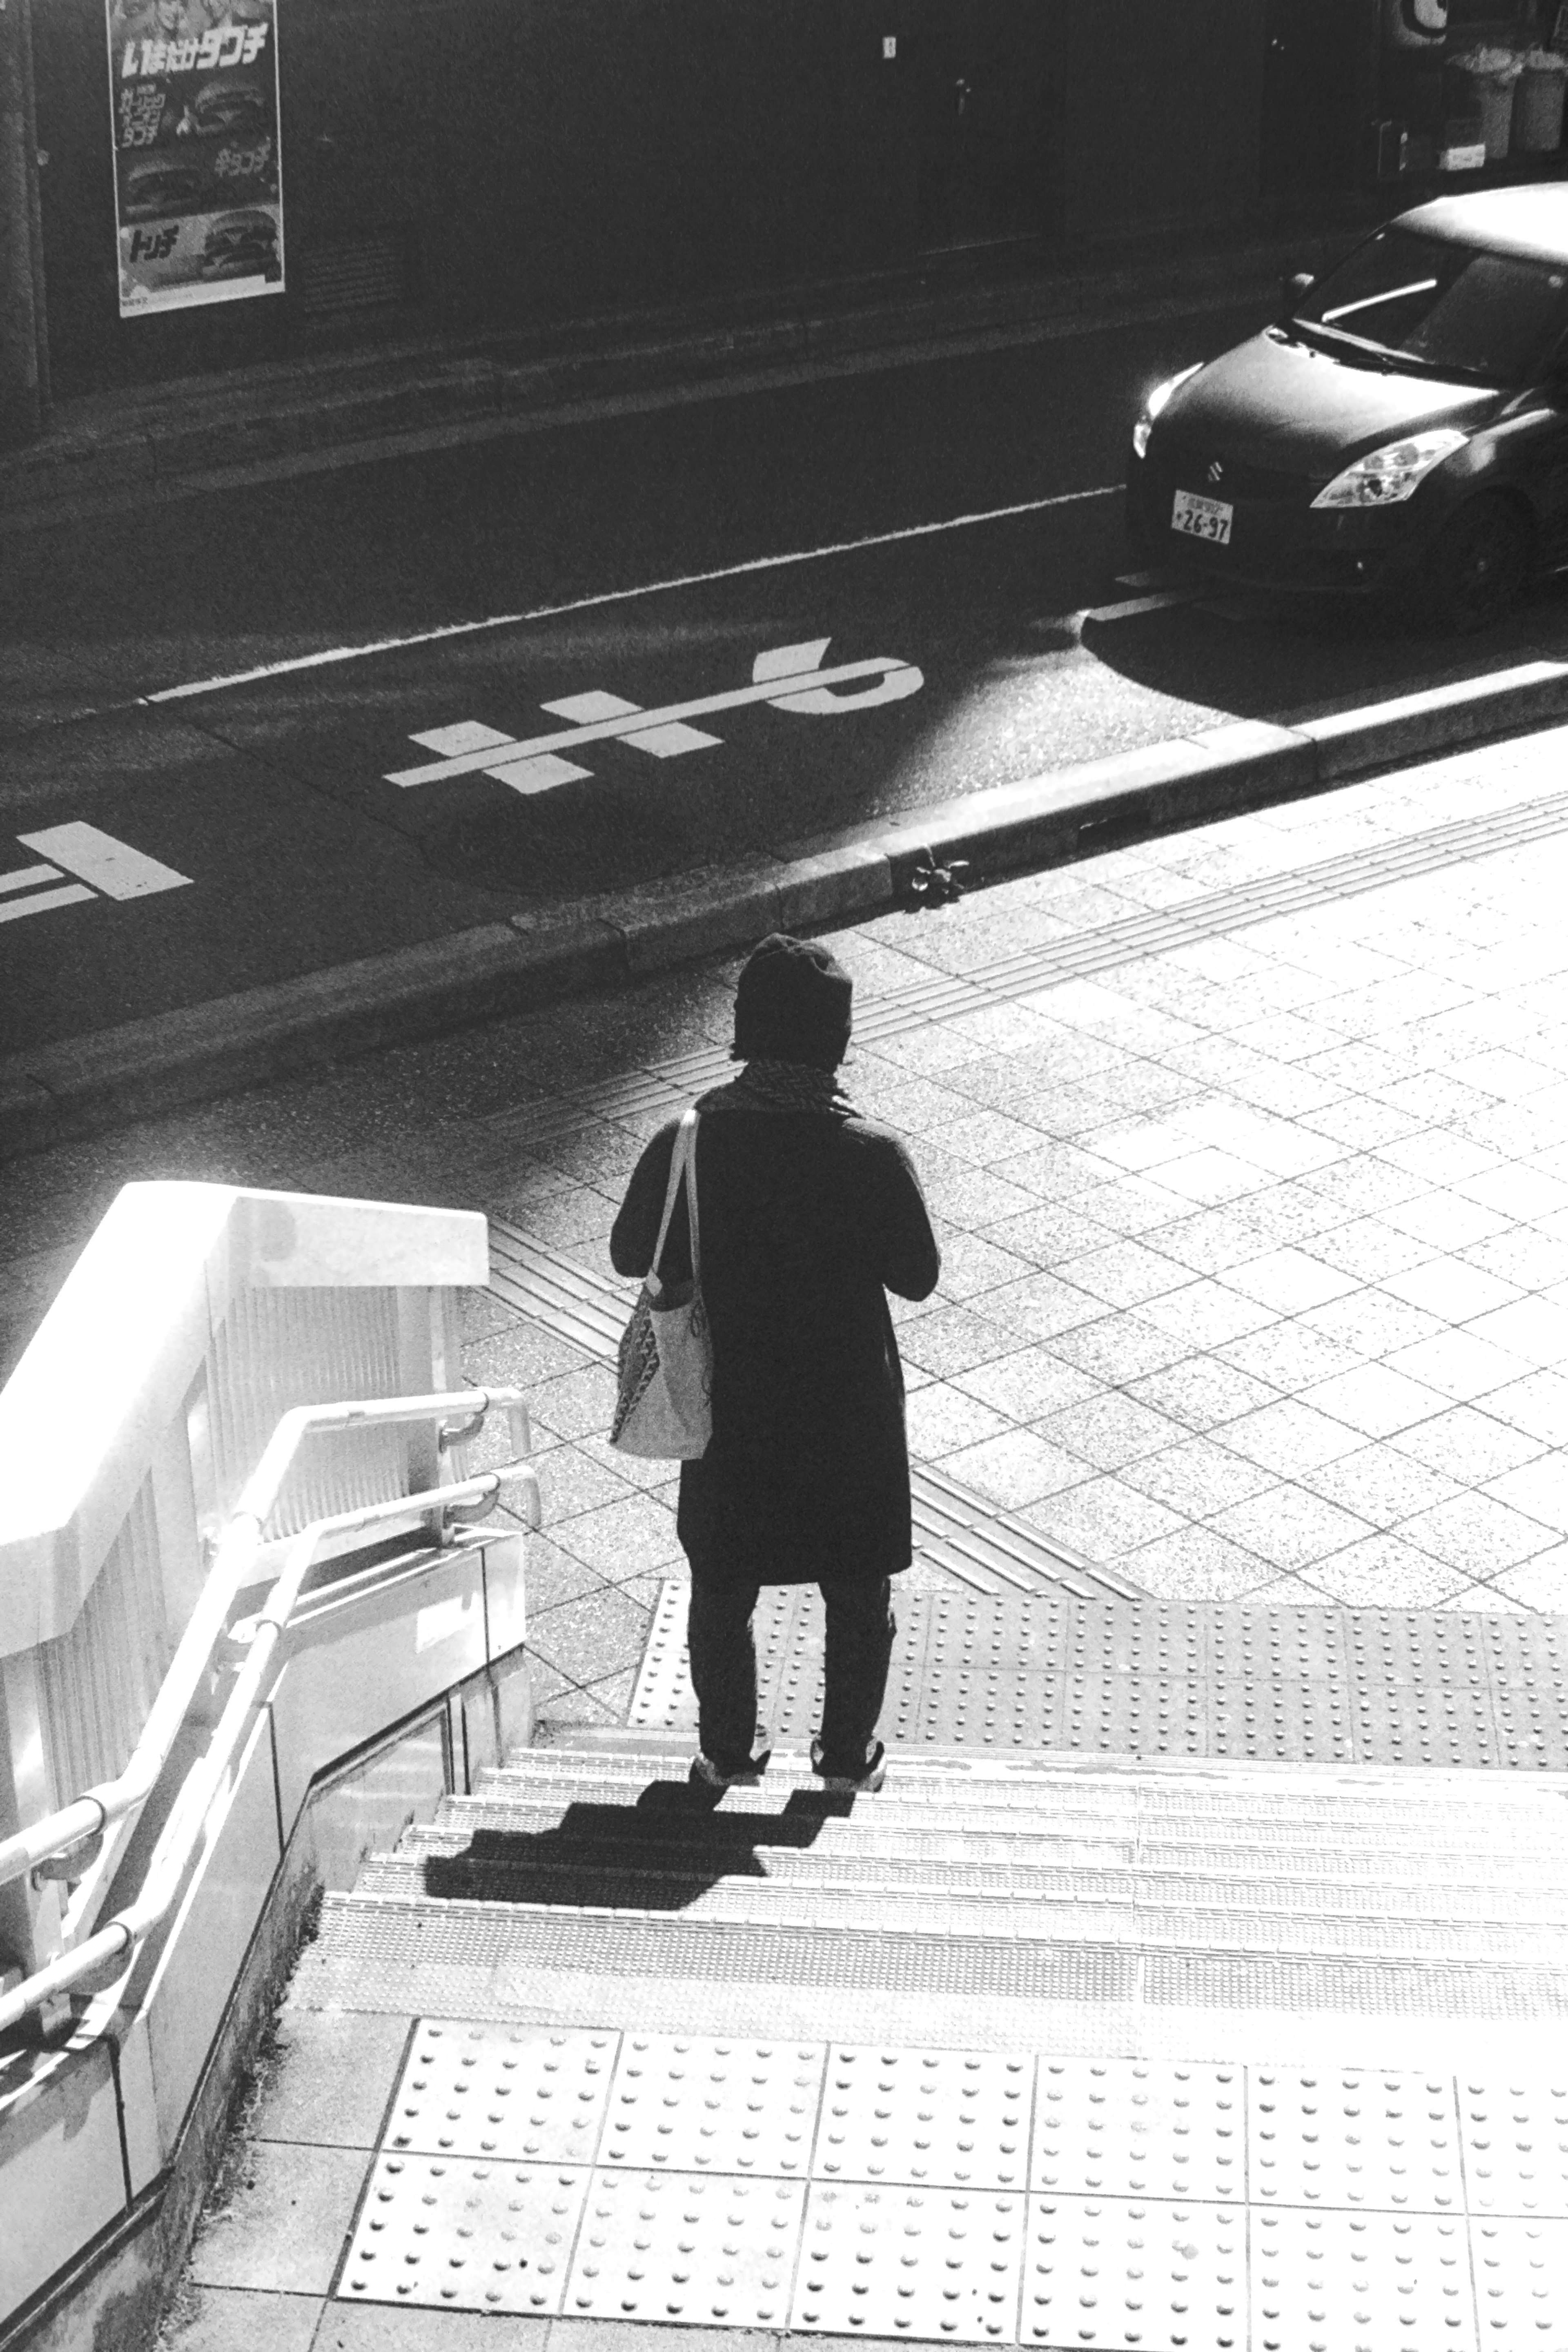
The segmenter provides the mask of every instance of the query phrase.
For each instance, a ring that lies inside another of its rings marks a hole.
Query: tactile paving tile
[[[1242,2069],[1207,2064],[1040,2057],[1037,2063],[1029,2187],[1037,2192],[1189,2199],[1225,2204],[1245,2199],[1247,2103]]]
[[[1258,2211],[1251,2215],[1250,2352],[1393,2352],[1397,2346],[1417,2352],[1442,2346],[1455,2352],[1478,2352],[1468,2227],[1461,2219],[1420,2214]]]
[[[1030,2196],[1020,2329],[1022,2342],[1057,2347],[1115,2347],[1120,2352],[1247,2352],[1247,2219],[1245,2210],[1199,2202]]]
[[[382,2155],[374,2168],[337,2292],[344,2299],[506,2313],[555,2314],[562,2309],[568,2263],[590,2179],[586,2168],[466,2162],[415,2156]]]
[[[603,2164],[662,2169],[804,2178],[808,2169],[822,2088],[825,2052],[821,2045],[772,2044],[627,2032],[616,2068],[600,2159]]]
[[[1227,1757],[1269,1759],[1289,1756],[1307,1761],[1350,1761],[1354,1753],[1342,1619],[1340,1613],[1321,1608],[1264,1611],[1221,1605],[1212,1617],[1213,1685],[1210,1706],[1211,1752]]]
[[[802,2182],[641,2172],[610,2173],[594,2174],[562,2308],[569,2315],[599,2318],[742,2326],[783,2326],[799,2245],[805,2188]]]
[[[886,2181],[960,2189],[1021,2189],[1026,2184],[1034,2064],[1026,2056],[837,2045],[829,2051],[822,2113],[812,2170],[816,2179],[869,2182]]]
[[[1486,1615],[1479,1622],[1499,1742],[1508,1761],[1519,1768],[1568,1771],[1568,1622],[1562,1617]]]
[[[1407,1763],[1440,1768],[1468,1768],[1500,1761],[1479,1619],[1457,1612],[1352,1612],[1347,1627],[1356,1758],[1370,1764]]]
[[[1568,2068],[1525,2082],[1458,2078],[1459,2115],[1467,2207],[1472,2214],[1568,2217]]]
[[[1303,2071],[1254,2067],[1248,2073],[1249,2189],[1254,2203],[1294,2207],[1314,2206],[1438,2213],[1464,2211],[1464,2193],[1453,2078],[1337,2070]]]
[[[892,1743],[1131,1755],[1470,1769],[1568,1769],[1568,1636],[1556,1620],[1442,1611],[1248,1610],[1236,1604],[1173,1603],[1049,1592],[988,1593],[957,1589],[901,1591],[883,1733]],[[819,1722],[823,1662],[820,1605],[812,1588],[764,1588],[756,1614],[760,1709],[779,1744],[805,1746]],[[662,1591],[627,1720],[633,1725],[694,1726],[695,1713],[684,1649],[685,1586],[671,1581]]]
[[[1480,2342],[1486,2352],[1558,2352],[1568,2341],[1568,2224],[1554,2220],[1476,2219],[1469,2224]]]
[[[423,2020],[417,2026],[392,2106],[384,2143],[393,2149],[548,2164],[592,2162],[597,2150],[619,2036],[614,2032]]]
[[[833,2333],[971,2343],[1016,2342],[1026,2217],[1024,2197],[897,2186],[813,2183],[808,2192],[797,2280],[790,2324],[795,2328]]]

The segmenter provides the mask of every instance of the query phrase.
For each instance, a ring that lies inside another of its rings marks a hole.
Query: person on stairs
[[[826,1696],[812,1764],[832,1791],[877,1790],[885,1777],[885,1748],[876,1738],[894,1635],[890,1579],[911,1561],[911,1517],[902,1372],[885,1292],[921,1301],[935,1288],[942,1263],[919,1180],[903,1141],[856,1110],[836,1080],[851,1033],[852,979],[822,944],[774,933],[749,956],[736,987],[733,1058],[744,1065],[735,1079],[699,1098],[696,1145],[701,1286],[712,1345],[711,1436],[702,1457],[681,1464],[678,1532],[691,1570],[688,1647],[700,1717],[694,1782],[714,1790],[757,1778],[769,1760],[758,1735],[755,1650],[751,1620],[762,1585],[816,1582],[826,1611]],[[647,1276],[657,1243],[678,1120],[652,1138],[634,1171],[609,1241],[612,1262],[622,1276]],[[682,1191],[659,1271],[666,1279],[689,1280],[691,1259]]]

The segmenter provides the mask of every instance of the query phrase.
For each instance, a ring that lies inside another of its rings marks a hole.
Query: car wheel
[[[1533,535],[1528,519],[1510,499],[1493,495],[1475,499],[1451,517],[1432,551],[1421,599],[1430,616],[1445,628],[1456,634],[1470,634],[1494,625],[1516,606],[1527,587],[1533,558]]]

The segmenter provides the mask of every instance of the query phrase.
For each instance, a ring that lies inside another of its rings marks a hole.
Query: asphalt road
[[[1215,722],[1375,699],[1456,667],[1456,653],[1354,613],[1156,603],[1124,585],[1119,484],[1131,425],[1147,384],[1259,323],[1239,311],[694,404],[52,528],[10,543],[0,580],[0,1017],[6,1048],[56,1040],[440,935],[529,908],[920,806]],[[1460,665],[1480,668],[1563,637],[1568,604],[1555,587]]]

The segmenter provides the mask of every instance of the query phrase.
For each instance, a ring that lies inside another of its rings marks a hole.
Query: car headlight
[[[1176,390],[1200,370],[1204,362],[1196,362],[1161,383],[1149,394],[1133,431],[1133,445],[1136,456],[1142,460],[1146,455],[1152,425]]]
[[[1363,509],[1406,501],[1426,475],[1468,442],[1463,431],[1449,426],[1417,433],[1369,453],[1336,476],[1312,501],[1314,509]]]

